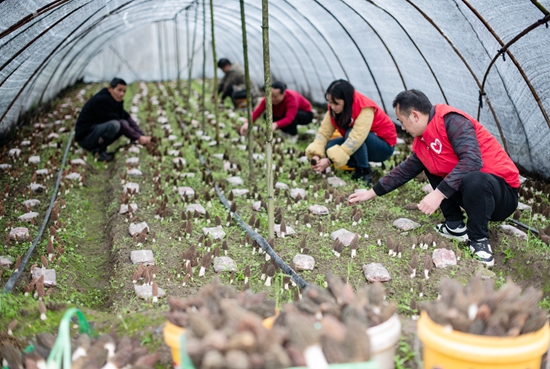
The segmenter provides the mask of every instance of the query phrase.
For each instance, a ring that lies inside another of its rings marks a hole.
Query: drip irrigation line
[[[67,143],[60,168],[58,174],[55,186],[49,207],[36,237],[33,242],[30,248],[27,252],[22,261],[20,267],[17,272],[13,274],[9,279],[4,288],[4,293],[10,293],[15,285],[15,284],[22,273],[32,254],[37,244],[40,240],[43,232],[47,224],[54,205],[61,180],[63,169],[65,165],[69,150],[71,146],[73,140],[74,134],[74,130],[72,130]]]
[[[243,230],[246,231],[249,236],[258,243],[284,273],[290,276],[298,286],[302,289],[306,288],[309,284],[281,259],[264,238],[244,222],[237,212],[231,213],[232,217]],[[228,211],[230,211],[230,205],[216,183],[214,187],[221,203],[225,206]],[[204,167],[205,162],[203,157],[199,152],[198,154],[200,165]],[[187,127],[182,123],[179,124],[183,130],[187,130]],[[207,168],[206,168],[207,175],[211,171]]]
[[[539,235],[539,231],[527,225],[512,218],[507,218],[506,220],[519,226],[537,235]]]
[[[250,226],[246,224],[240,216],[235,211],[232,215],[233,219],[237,222],[240,227],[248,233],[262,248],[272,259],[283,272],[291,277],[298,286],[302,289],[310,285],[301,277],[281,259],[264,238],[253,230]],[[230,206],[225,197],[221,192],[217,184],[215,184],[215,189],[222,204],[230,211]]]

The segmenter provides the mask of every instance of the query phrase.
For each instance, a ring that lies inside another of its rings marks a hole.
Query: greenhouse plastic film
[[[373,99],[396,121],[391,104],[396,94],[407,87],[423,90],[433,103],[448,103],[476,117],[478,111],[479,87],[490,63],[501,47],[497,37],[505,44],[545,15],[529,0],[336,0],[274,0],[269,2],[272,77],[303,93],[315,102],[325,104],[324,91],[333,79],[346,78],[361,92]],[[186,31],[196,34],[192,78],[202,77],[203,46],[207,51],[206,78],[213,77],[209,11],[202,17],[202,1],[157,0],[118,0],[26,1],[8,0],[1,3],[0,28],[4,33],[0,41],[1,58],[0,81],[0,135],[6,135],[22,113],[55,97],[59,91],[82,78],[86,81],[105,82],[118,75],[130,82],[175,79],[179,69],[181,78],[187,78],[189,58]],[[507,148],[510,155],[520,167],[546,178],[550,177],[550,129],[544,115],[550,108],[549,30],[542,24],[512,45],[509,50],[519,65],[519,70],[508,54],[497,59],[487,76],[479,121]],[[214,0],[217,55],[243,64],[239,0]],[[259,85],[263,84],[263,72],[261,30],[261,3],[251,0],[245,0],[251,78]],[[176,65],[176,31],[179,35],[180,64]],[[202,26],[206,22],[206,45],[202,45]],[[540,4],[550,10],[550,0],[540,0]]]

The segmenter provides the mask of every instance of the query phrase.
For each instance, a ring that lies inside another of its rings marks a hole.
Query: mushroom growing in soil
[[[266,271],[266,277],[265,286],[271,286],[271,282],[273,277],[274,277],[276,270],[275,265],[271,263],[270,263]]]
[[[359,236],[357,235],[355,235],[350,244],[351,254],[351,258],[355,258],[357,254],[357,250],[359,243]]]
[[[430,279],[429,278],[429,273],[431,270],[433,266],[433,262],[431,257],[428,255],[425,260],[424,265],[424,275],[426,280]]]
[[[47,310],[45,305],[44,304],[40,299],[38,302],[38,304],[40,315],[40,319],[44,321],[47,319],[46,314]]]

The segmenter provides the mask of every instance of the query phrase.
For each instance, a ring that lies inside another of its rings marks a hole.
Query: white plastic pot
[[[370,339],[371,351],[371,359],[377,362],[379,369],[394,369],[394,360],[395,350],[401,334],[401,324],[397,315],[393,315],[392,317],[382,324],[367,329],[367,333]]]

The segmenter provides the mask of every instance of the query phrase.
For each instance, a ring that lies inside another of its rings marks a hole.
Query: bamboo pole
[[[179,40],[178,23],[178,17],[179,13],[175,16],[174,20],[175,24],[175,35],[176,57],[176,61],[177,67],[176,65],[177,77],[177,89],[181,96],[181,91],[180,58]],[[188,35],[188,16],[186,11],[186,32]],[[189,37],[187,34],[187,45]],[[189,46],[186,47],[189,49]]]
[[[205,0],[202,1],[203,7],[203,41],[202,39],[203,45],[203,53],[202,76],[202,127],[203,133],[206,129],[205,112],[205,105],[206,83],[205,71],[206,67],[206,19]]]
[[[216,48],[215,41],[215,32],[214,30],[215,26],[214,19],[213,0],[210,0],[211,31],[213,59],[214,69],[214,80],[213,84],[214,94],[214,112],[216,124],[215,129],[215,137],[216,143],[218,146],[220,141],[219,132],[219,124],[218,91],[217,64]]]
[[[158,45],[159,58],[160,76],[160,81],[164,80],[163,79],[164,74],[163,67],[162,47],[161,32],[161,25],[159,21],[157,24]]]
[[[191,88],[192,80],[192,72],[195,52],[196,36],[197,25],[198,11],[199,6],[197,2],[195,9],[195,12],[193,32],[193,38],[191,50],[190,54],[188,54],[188,91],[187,95],[188,97],[186,110],[189,112],[190,110],[190,104],[192,92],[192,86]]]
[[[254,152],[253,126],[251,110],[252,112],[252,102],[250,88],[250,82],[248,58],[248,52],[245,17],[244,0],[240,0],[240,6],[242,30],[243,52],[245,76],[246,90],[247,110],[248,132],[247,130],[248,148],[249,170],[249,182],[250,184],[254,183],[254,162],[253,155]]]
[[[273,121],[272,106],[271,75],[270,77],[270,62],[269,43],[268,0],[262,0],[262,30],[264,74],[266,109],[266,150],[267,182],[268,226],[268,239],[274,239],[274,201],[272,157],[273,147],[273,132],[272,125]]]

